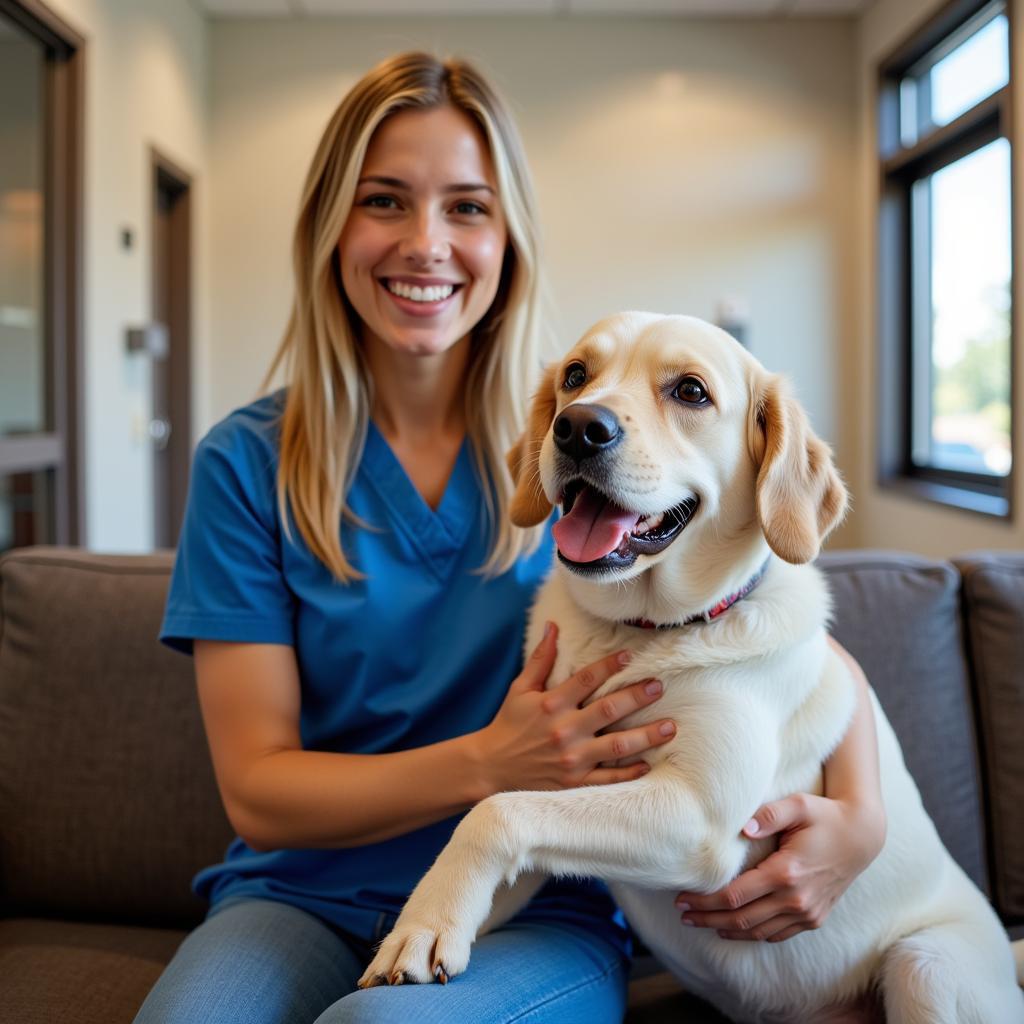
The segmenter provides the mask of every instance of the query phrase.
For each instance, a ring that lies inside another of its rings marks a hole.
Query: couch
[[[197,704],[190,660],[161,646],[156,640],[172,559],[170,551],[141,556],[108,556],[67,548],[26,548],[0,557],[0,1017],[7,1024],[119,1024],[129,1022],[186,933],[202,919],[206,906],[188,890],[194,871],[220,859],[233,834],[219,800]],[[950,852],[989,897],[1013,937],[1024,937],[1024,620],[1024,554],[977,554],[944,563],[899,553],[850,551],[821,556],[836,600],[834,633],[863,666],[903,743],[905,758]],[[631,986],[629,1024],[684,1020],[691,1024],[721,1020],[711,1009],[683,994],[669,976],[641,956]]]

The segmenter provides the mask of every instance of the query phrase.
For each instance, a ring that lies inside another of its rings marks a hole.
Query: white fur
[[[692,493],[701,496],[700,512],[672,545],[612,581],[581,577],[559,566],[540,592],[531,615],[525,649],[534,650],[546,620],[559,624],[559,652],[551,683],[625,646],[633,652],[631,664],[602,687],[592,699],[643,678],[659,678],[666,687],[662,699],[615,725],[620,729],[667,717],[679,723],[674,740],[643,755],[653,770],[639,781],[550,792],[509,792],[489,798],[471,810],[414,893],[359,984],[433,981],[436,964],[450,977],[466,970],[474,937],[514,915],[548,874],[604,877],[637,933],[684,985],[736,1021],[772,1023],[870,1019],[863,999],[875,986],[881,990],[890,1024],[1015,1024],[1024,1020],[1024,1006],[1007,937],[986,900],[947,853],[922,805],[890,724],[873,696],[888,831],[882,853],[852,884],[820,929],[774,944],[723,940],[711,929],[683,928],[672,901],[677,890],[714,891],[772,852],[772,842],[741,838],[742,827],[761,803],[799,791],[821,792],[821,766],[845,733],[856,696],[845,665],[825,642],[830,600],[823,577],[810,565],[790,565],[772,554],[754,510],[760,456],[748,441],[759,365],[721,332],[697,320],[632,314],[603,321],[584,338],[602,369],[585,399],[610,406],[633,425],[616,474],[616,500],[625,507],[657,511]],[[671,357],[714,378],[715,412],[646,409],[643,368]],[[618,623],[632,617],[672,623],[707,608],[750,578],[767,557],[769,567],[759,587],[716,620],[652,631]],[[538,456],[540,476],[549,499],[558,498],[557,468],[549,431]],[[650,427],[667,416],[671,438]]]

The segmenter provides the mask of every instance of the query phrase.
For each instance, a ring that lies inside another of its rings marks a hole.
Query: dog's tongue
[[[638,521],[638,516],[619,507],[591,487],[585,485],[576,498],[569,513],[562,516],[552,529],[553,536],[560,552],[567,558],[576,562],[590,562],[604,557],[619,546],[623,534],[632,531]]]

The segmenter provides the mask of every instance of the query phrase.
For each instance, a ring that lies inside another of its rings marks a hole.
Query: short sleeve
[[[279,523],[276,510],[275,459],[271,445],[230,419],[213,428],[196,449],[186,510],[160,635],[162,643],[191,654],[194,639],[287,644],[294,644],[294,599],[283,575]]]

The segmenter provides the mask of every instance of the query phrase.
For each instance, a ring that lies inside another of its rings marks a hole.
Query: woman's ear
[[[755,391],[751,405],[753,447],[759,466],[756,484],[756,500],[758,519],[770,548],[785,561],[796,564],[809,562],[816,558],[826,536],[841,520],[846,511],[848,498],[846,489],[835,467],[829,446],[815,435],[802,408],[790,393],[783,378],[766,374]]]
[[[540,481],[539,458],[542,444],[554,418],[556,407],[554,387],[554,366],[545,371],[533,398],[525,432],[507,453],[506,460],[515,488],[510,506],[510,517],[514,525],[524,528],[534,526],[545,520],[551,512],[552,506],[545,495]]]

